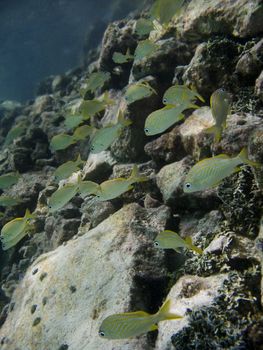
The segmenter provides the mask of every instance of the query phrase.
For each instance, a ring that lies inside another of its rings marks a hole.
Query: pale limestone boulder
[[[187,275],[180,278],[170,291],[167,298],[172,300],[171,312],[178,314],[183,316],[188,309],[194,310],[209,306],[219,294],[219,290],[223,283],[227,278],[227,274],[219,274],[214,276],[210,276],[205,278],[203,277]],[[183,318],[178,320],[172,320],[161,322],[160,321],[158,329],[159,329],[158,336],[155,347],[155,350],[172,350],[174,347],[171,342],[172,335],[178,332],[183,328],[188,326],[187,316]]]
[[[43,255],[30,267],[14,294],[12,300],[13,309],[9,313],[6,321],[0,331],[1,350],[52,350],[59,349],[63,344],[72,350],[107,350],[112,349],[119,350],[150,349],[146,335],[136,339],[112,341],[98,337],[98,331],[102,320],[110,314],[127,311],[140,308],[144,309],[147,302],[145,292],[148,279],[159,281],[164,278],[165,270],[162,266],[164,262],[164,253],[154,248],[152,242],[153,238],[159,231],[164,229],[170,213],[168,208],[163,206],[156,209],[150,209],[146,210],[135,203],[124,207],[93,229],[88,231],[84,235],[61,246],[55,250]]]
[[[161,169],[156,176],[156,181],[157,185],[160,190],[161,194],[162,194],[164,203],[169,203],[174,200],[178,198],[178,196],[182,195],[183,187],[183,181],[188,171],[190,160],[188,156],[180,161],[169,164],[161,168]]]
[[[215,123],[214,119],[212,115],[210,107],[206,106],[198,109],[193,112],[185,121],[179,128],[179,131],[184,148],[188,154],[190,154],[195,157],[199,157],[200,149],[199,141],[203,138],[206,129],[214,125]]]
[[[169,164],[161,168],[161,169],[156,176],[156,183],[162,195],[164,203],[172,206],[172,208],[189,210],[198,208],[207,209],[214,209],[218,203],[218,201],[215,188],[205,190],[193,193],[183,193],[183,186],[185,178],[192,165],[194,165],[189,156],[184,158],[180,161]]]
[[[111,156],[110,152],[108,151],[104,151],[99,153],[95,154],[90,153],[87,160],[85,165],[84,165],[82,173],[83,173],[83,179],[97,182],[98,183],[103,181],[107,179],[107,177],[111,174],[112,170],[112,168],[116,162]]]
[[[262,29],[262,24],[263,6],[261,0],[209,0],[203,1],[197,0],[193,0],[184,6],[179,16],[175,16],[174,21],[178,34],[184,38],[198,38],[206,35],[210,35],[215,33],[219,33],[231,35],[242,38],[255,36],[261,33]]]

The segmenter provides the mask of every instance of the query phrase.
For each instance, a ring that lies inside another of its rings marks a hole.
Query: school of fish
[[[132,119],[128,119],[125,115],[125,110],[119,108],[116,114],[116,122],[99,128],[94,127],[90,122],[92,117],[100,117],[105,110],[115,104],[108,90],[96,98],[97,92],[108,86],[111,79],[111,73],[103,71],[98,71],[90,74],[80,89],[80,98],[73,107],[65,110],[65,126],[69,133],[61,133],[53,136],[50,142],[50,151],[55,152],[60,151],[89,138],[89,153],[97,153],[107,150],[121,135],[125,128],[132,127]],[[86,162],[79,155],[74,159],[60,165],[54,172],[53,177],[59,185],[47,201],[48,213],[53,213],[64,207],[72,198],[78,194],[84,199],[89,197],[91,202],[108,201],[118,197],[132,189],[135,183],[147,181],[147,177],[139,174],[138,168],[135,164],[128,178],[113,178],[99,184],[95,182],[82,180],[82,168]],[[156,0],[150,10],[148,18],[141,18],[136,21],[135,32],[139,39],[136,49],[132,54],[129,47],[125,52],[113,52],[112,61],[116,64],[128,64],[133,61],[138,62],[155,54],[159,49],[159,44],[153,40],[182,8],[185,0]],[[239,154],[231,157],[225,154],[221,154],[201,160],[192,167],[186,176],[182,191],[186,194],[210,189],[218,185],[227,177],[240,170],[240,165],[245,164],[256,168],[261,165],[248,159],[247,149],[243,148]],[[162,99],[163,107],[150,113],[145,120],[144,132],[147,137],[160,134],[184,119],[186,110],[199,108],[197,103],[205,103],[203,97],[192,87],[177,84],[168,88],[165,92]],[[171,312],[171,300],[166,300],[156,314],[150,314],[144,311],[120,313],[107,316],[102,322],[98,332],[101,337],[109,339],[123,339],[133,337],[158,329],[158,323],[163,321],[182,318],[183,316]],[[220,141],[226,125],[227,117],[231,112],[231,97],[228,92],[221,88],[212,93],[210,100],[211,111],[215,124],[204,132],[212,135],[214,143]],[[36,216],[26,209],[24,216],[15,218],[4,225],[1,230],[2,249],[6,250],[14,246],[31,232]],[[181,249],[186,249],[198,254],[203,254],[203,250],[192,243],[191,237],[182,238],[179,234],[171,230],[166,230],[159,233],[153,241],[153,246],[160,249],[171,249],[181,254]],[[137,101],[159,94],[147,81],[142,80],[129,84],[125,89],[124,97],[127,107]],[[0,189],[4,191],[22,181],[20,174],[13,172],[0,175]],[[8,146],[17,138],[25,133],[27,126],[23,123],[18,123],[8,132],[4,145]],[[2,193],[0,197],[0,207],[8,207],[18,205],[22,200]],[[79,173],[76,180],[70,178],[74,173]]]

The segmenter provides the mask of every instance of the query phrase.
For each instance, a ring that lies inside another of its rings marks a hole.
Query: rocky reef
[[[4,192],[22,199],[13,207],[2,208],[1,227],[13,218],[23,216],[26,207],[36,214],[33,231],[10,250],[1,251],[0,342],[2,350],[156,350],[263,349],[263,270],[262,167],[253,168],[242,164],[241,170],[228,177],[215,188],[190,194],[183,192],[183,182],[190,167],[199,160],[217,154],[236,155],[243,147],[247,147],[250,159],[263,165],[263,6],[261,0],[188,0],[163,31],[157,31],[158,50],[145,58],[119,65],[111,59],[114,52],[134,51],[139,39],[135,29],[136,21],[146,13],[133,13],[126,19],[111,23],[106,30],[101,45],[85,59],[86,65],[45,81],[45,94],[24,105],[9,102],[0,104],[0,140],[1,144],[0,173],[17,172],[21,174],[18,183]],[[127,116],[132,122],[108,150],[95,154],[90,154],[88,138],[73,144],[64,150],[52,151],[49,146],[53,135],[69,132],[64,123],[66,107],[78,103],[81,85],[91,73],[104,69],[112,75],[100,90],[100,94],[107,90],[114,103],[91,119],[91,125],[103,127],[115,120],[117,107],[125,106]],[[149,181],[135,184],[133,189],[110,201],[94,202],[88,197],[76,196],[64,207],[53,213],[48,212],[47,200],[58,187],[53,175],[55,168],[69,160],[76,159],[79,153],[85,162],[82,171],[83,179],[100,183],[110,178],[129,176],[133,165],[137,164],[141,174],[148,177]],[[158,330],[132,339],[116,340],[101,339],[98,334],[99,325],[106,316],[120,312],[142,310],[152,313],[156,312],[166,298],[171,299],[173,312],[184,315],[183,319],[160,322]],[[146,136],[143,129],[145,120],[149,114],[162,106],[163,92],[174,83],[193,85],[205,99],[198,109],[188,111],[185,118],[161,135]],[[221,86],[232,94],[232,107],[221,140],[216,143],[204,130],[214,124],[208,101],[211,94]],[[198,255],[188,251],[180,254],[172,250],[162,250],[154,248],[153,241],[157,234],[164,229],[176,230],[183,238],[190,236],[195,244],[203,249],[203,254]],[[158,93],[129,104],[124,101],[125,88],[143,77]],[[6,134],[17,125],[22,126],[18,136],[6,143]]]

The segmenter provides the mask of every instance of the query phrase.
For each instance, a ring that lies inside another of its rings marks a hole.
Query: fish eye
[[[102,337],[106,336],[104,335],[106,334],[102,331],[99,331],[99,335]]]
[[[163,100],[163,103],[166,103],[167,101],[167,99],[165,97]]]
[[[94,150],[94,146],[91,146],[91,150],[93,151]]]
[[[159,242],[158,241],[154,241],[154,245],[155,247],[159,247]]]
[[[186,183],[185,186],[188,190],[189,189],[193,186],[189,183]]]
[[[50,205],[47,207],[50,209],[53,207]]]
[[[149,129],[147,128],[144,129],[144,130],[147,135],[149,133]]]

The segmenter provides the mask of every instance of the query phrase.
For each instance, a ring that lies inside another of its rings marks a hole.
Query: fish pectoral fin
[[[153,324],[152,326],[151,324],[150,331],[158,330],[156,329],[158,329],[158,325],[157,324]]]
[[[173,248],[173,250],[180,254],[181,254],[181,252],[179,248]]]
[[[242,167],[238,166],[234,168],[233,172],[235,173],[240,171],[242,169],[240,168]]]
[[[135,187],[133,185],[129,185],[128,190],[128,191],[133,189]]]

